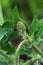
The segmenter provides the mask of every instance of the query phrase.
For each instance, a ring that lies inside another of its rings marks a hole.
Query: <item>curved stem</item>
[[[23,40],[19,45],[16,51],[15,56],[16,56],[15,59],[15,64],[18,65],[18,60],[20,48],[22,47],[22,45],[26,43],[27,41],[28,43],[28,39],[24,40]]]
[[[31,38],[29,40],[29,36],[28,35],[28,39],[22,41],[19,45],[16,51],[15,56],[16,56],[15,59],[15,64],[18,65],[18,61],[20,48],[22,47],[22,45],[29,41]],[[33,41],[32,46],[34,48],[37,53],[43,57],[43,52],[40,50],[39,49],[34,43]],[[33,59],[35,60],[39,59],[37,58],[38,57],[34,58],[24,64],[22,65],[27,65],[31,62],[33,62]]]

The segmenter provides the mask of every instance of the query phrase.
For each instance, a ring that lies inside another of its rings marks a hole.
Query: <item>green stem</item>
[[[43,52],[34,44],[35,42],[35,40],[32,44],[32,46],[37,53],[43,57]],[[32,38],[28,36],[30,35],[27,34],[27,36],[30,42],[32,42]]]
[[[22,41],[19,45],[16,51],[15,56],[15,64],[18,65],[18,61],[20,48],[22,47],[22,45],[29,41],[31,38],[29,40],[29,36],[28,35],[28,39]],[[37,53],[43,57],[43,52],[40,50],[39,49],[33,42],[32,45],[33,49],[34,48]],[[32,59],[24,64],[22,65],[27,65],[31,62],[32,62],[36,60],[40,58],[35,57],[35,58]],[[34,60],[33,60],[33,59],[34,59]]]
[[[37,53],[43,57],[43,52],[34,44],[31,46],[34,48]]]
[[[18,60],[20,48],[22,47],[22,45],[26,43],[27,41],[28,43],[28,39],[24,40],[19,44],[19,45],[16,51],[15,56],[16,54],[15,60],[15,64],[18,65]]]

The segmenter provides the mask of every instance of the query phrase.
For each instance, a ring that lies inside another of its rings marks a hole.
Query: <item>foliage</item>
[[[43,47],[41,46],[43,46],[42,42],[43,44],[43,19],[40,20],[39,21],[35,15],[34,18],[31,24],[29,20],[29,23],[25,18],[21,17],[17,7],[16,5],[12,10],[9,4],[9,7],[8,4],[4,4],[3,0],[2,1],[0,0],[0,65],[31,65],[32,62],[34,64],[32,65],[36,65],[41,63],[42,61],[43,63],[42,57],[43,59],[43,51],[42,53]],[[12,38],[17,39],[21,38],[23,40],[19,43],[18,47],[12,44],[12,41],[10,40],[14,39]],[[24,60],[20,59],[20,55],[23,55],[21,54],[25,54],[29,57],[28,58],[30,57],[30,59],[25,62]],[[15,30],[15,25],[17,30],[16,32]],[[4,1],[7,2],[7,1],[8,0]],[[4,12],[5,9],[5,14]],[[3,3],[3,7],[2,5]],[[4,21],[3,19],[4,17]],[[39,49],[38,47],[39,45]]]

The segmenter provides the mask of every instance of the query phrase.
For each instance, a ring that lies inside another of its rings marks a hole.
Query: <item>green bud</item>
[[[21,32],[26,31],[26,27],[24,23],[19,21],[18,20],[17,27],[18,31],[23,31]]]

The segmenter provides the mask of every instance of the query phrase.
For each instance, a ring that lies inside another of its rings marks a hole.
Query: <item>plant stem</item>
[[[32,46],[37,53],[43,57],[43,52],[34,44],[35,42],[36,41],[32,42]],[[32,41],[32,38],[28,36],[30,35],[27,34],[27,36],[30,42]]]
[[[28,43],[28,39],[24,40],[19,44],[19,45],[16,51],[15,56],[16,54],[15,60],[15,64],[18,65],[18,60],[20,48],[22,47],[22,45],[26,43],[27,41]]]
[[[43,53],[34,43],[32,46],[37,53],[43,57]]]
[[[29,40],[29,36],[28,35],[28,39],[22,41],[19,45],[16,51],[15,56],[15,64],[18,65],[18,61],[20,48],[23,47],[21,46],[30,40],[31,39],[32,41],[31,37]],[[33,41],[32,46],[38,54],[42,56],[43,58],[43,53],[34,43]],[[36,57],[32,59],[24,64],[22,65],[28,65],[29,63],[34,61],[38,59],[38,57]],[[34,60],[33,61],[33,59],[34,59]]]

